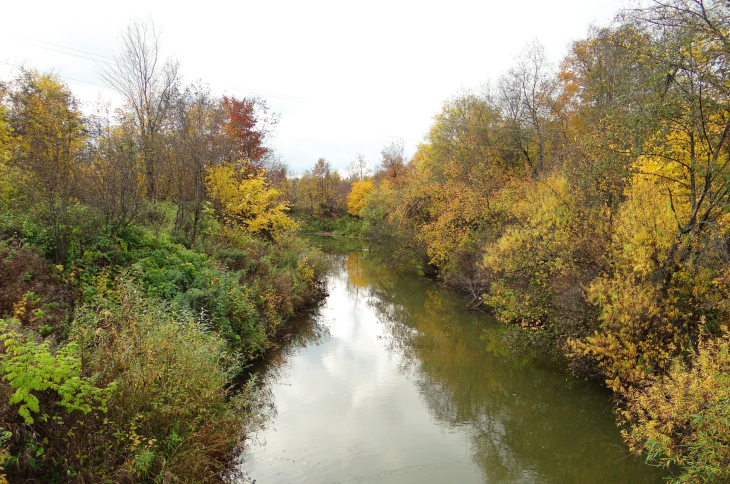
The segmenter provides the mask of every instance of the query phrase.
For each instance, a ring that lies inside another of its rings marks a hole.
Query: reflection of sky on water
[[[521,368],[503,358],[490,357],[480,337],[486,318],[460,311],[460,302],[447,292],[419,278],[399,278],[384,267],[366,267],[353,254],[331,272],[327,303],[317,311],[319,324],[327,328],[328,336],[313,344],[288,350],[282,366],[273,365],[266,376],[279,414],[258,437],[266,445],[251,444],[244,454],[242,469],[259,484],[311,482],[441,483],[578,483],[597,471],[603,478],[591,482],[622,483],[629,476],[634,483],[661,482],[660,478],[629,461],[616,472],[612,459],[607,458],[605,444],[620,444],[611,416],[597,415],[603,426],[596,426],[596,411],[611,403],[592,389],[575,391],[550,372]],[[580,442],[575,441],[576,432],[585,434]],[[609,453],[621,457],[615,447]]]

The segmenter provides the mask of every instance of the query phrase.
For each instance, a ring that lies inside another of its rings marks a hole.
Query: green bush
[[[106,413],[106,403],[116,387],[116,383],[112,381],[105,388],[97,388],[89,378],[81,376],[81,360],[78,356],[78,345],[72,342],[52,353],[48,341],[38,343],[20,332],[16,321],[8,321],[0,320],[0,340],[4,345],[0,358],[0,375],[15,390],[8,402],[11,406],[19,404],[18,413],[27,424],[33,424],[35,420],[31,414],[40,412],[40,402],[38,395],[42,392],[50,390],[57,394],[56,404],[65,408],[70,413],[77,410],[87,414],[93,410],[100,410]]]
[[[316,217],[303,213],[299,212],[294,215],[296,219],[300,224],[299,232],[306,233],[316,233],[325,232],[346,237],[359,237],[363,236],[363,221],[358,217],[346,214],[336,218],[323,217],[323,218]]]

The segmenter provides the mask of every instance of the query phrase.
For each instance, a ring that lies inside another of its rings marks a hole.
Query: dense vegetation
[[[297,225],[287,214],[288,203],[278,188],[282,172],[266,145],[266,133],[275,120],[259,99],[216,98],[200,83],[184,87],[178,79],[177,64],[157,59],[157,38],[150,24],[133,23],[125,34],[123,48],[105,75],[125,98],[125,105],[111,115],[98,105],[92,115],[84,115],[74,94],[56,76],[23,69],[16,80],[0,87],[0,482],[211,482],[219,479],[234,450],[256,418],[256,393],[231,384],[242,368],[272,345],[285,320],[317,299],[326,265],[323,256],[289,231]]]
[[[123,37],[123,47],[104,71],[105,80],[124,97],[124,107],[111,114],[103,104],[85,116],[70,90],[54,76],[25,69],[14,82],[0,86],[0,465],[0,481],[32,478],[40,482],[204,482],[216,479],[246,428],[254,395],[230,391],[232,376],[269,346],[284,320],[314,299],[325,264],[320,254],[290,232],[299,224],[288,214],[290,204],[302,230],[370,237],[395,243],[424,270],[467,295],[470,307],[487,309],[509,326],[506,336],[519,350],[558,354],[576,375],[603,380],[614,393],[626,443],[653,464],[679,469],[675,482],[727,482],[730,478],[728,399],[730,392],[730,245],[730,6],[719,0],[657,0],[648,8],[623,11],[613,26],[592,29],[555,68],[537,42],[524,49],[510,70],[480,92],[464,91],[447,100],[415,155],[407,161],[402,142],[387,145],[374,175],[360,156],[345,179],[322,158],[304,175],[290,178],[265,143],[275,118],[260,99],[217,98],[201,83],[182,86],[177,62],[157,59],[157,35],[149,24],[133,23]]]
[[[730,9],[727,2],[696,0],[657,0],[649,8],[623,11],[612,27],[592,29],[586,39],[575,42],[557,69],[550,65],[540,44],[529,45],[518,58],[515,66],[482,92],[462,92],[445,102],[428,135],[408,163],[395,144],[384,149],[381,166],[374,176],[354,176],[349,195],[341,195],[339,181],[320,165],[297,182],[295,205],[313,216],[349,212],[361,218],[361,233],[397,242],[421,262],[423,268],[470,296],[472,307],[486,307],[511,327],[510,338],[529,350],[558,352],[576,374],[601,379],[616,393],[618,418],[624,425],[624,438],[635,453],[645,452],[649,463],[683,468],[676,482],[727,482],[730,478],[728,409],[729,371],[730,177]]]

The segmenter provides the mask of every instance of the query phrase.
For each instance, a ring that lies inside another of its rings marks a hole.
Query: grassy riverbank
[[[36,224],[32,214],[4,204],[0,246],[0,310],[4,345],[0,391],[4,471],[11,483],[30,478],[39,481],[144,482],[162,478],[201,482],[213,479],[226,463],[233,448],[240,443],[254,416],[249,410],[256,396],[228,388],[231,380],[245,364],[265,351],[287,319],[318,297],[319,282],[326,265],[319,252],[293,235],[284,235],[276,242],[266,242],[213,223],[195,246],[183,246],[172,231],[173,205],[158,202],[147,207],[145,219],[122,230],[94,230],[94,220],[78,227],[87,234],[61,264],[51,264],[44,249],[43,224]]]

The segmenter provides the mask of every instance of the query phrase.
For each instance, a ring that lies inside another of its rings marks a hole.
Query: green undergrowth
[[[273,242],[206,220],[204,234],[193,243],[174,230],[174,207],[165,203],[150,204],[136,223],[124,228],[103,228],[93,212],[70,232],[75,237],[63,263],[52,263],[42,221],[31,212],[5,212],[0,219],[0,464],[0,482],[115,482],[212,482],[218,480],[232,453],[256,419],[258,396],[253,390],[232,386],[233,378],[250,362],[273,345],[277,333],[291,316],[304,310],[321,295],[323,274],[328,269],[324,254],[293,234],[283,234]]]

